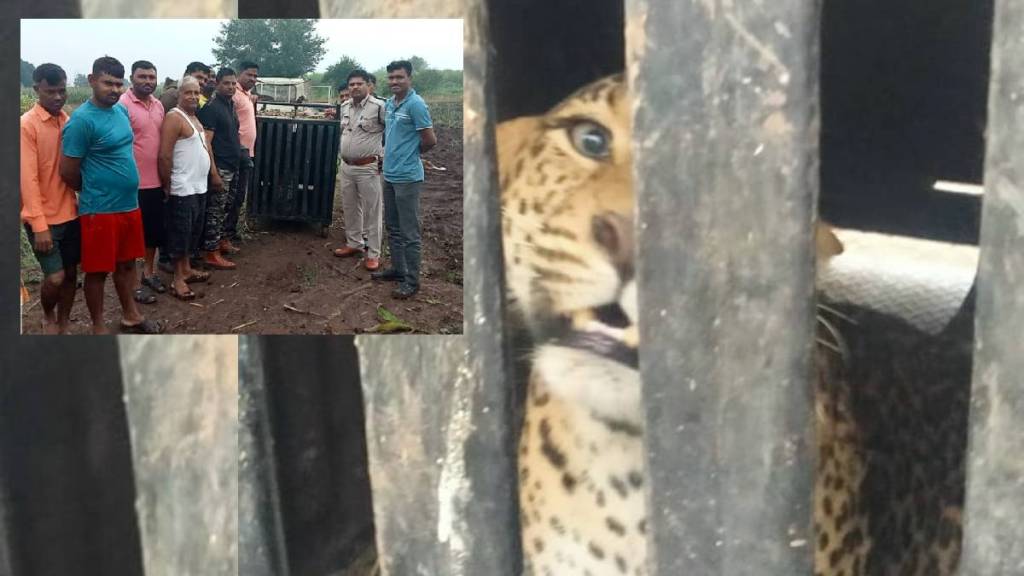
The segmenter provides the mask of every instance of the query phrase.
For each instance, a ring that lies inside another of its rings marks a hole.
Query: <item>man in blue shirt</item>
[[[408,60],[391,62],[387,67],[389,88],[392,94],[386,103],[383,174],[384,178],[383,196],[385,215],[391,253],[391,268],[370,274],[373,279],[399,281],[399,286],[391,295],[404,300],[414,295],[419,289],[420,258],[421,246],[419,212],[419,199],[425,172],[419,155],[434,147],[437,142],[427,105],[411,87],[412,65]]]
[[[105,56],[96,60],[88,77],[93,96],[73,112],[63,130],[60,176],[72,189],[79,190],[79,206],[81,233],[81,267],[85,274],[84,291],[95,334],[107,333],[103,312],[105,278],[112,273],[115,287],[123,312],[120,332],[143,333],[159,333],[162,329],[159,324],[144,318],[137,308],[133,295],[135,284],[135,260],[145,255],[142,221],[138,203],[139,177],[133,153],[133,133],[127,109],[118,101],[124,90],[124,67],[117,59]]]

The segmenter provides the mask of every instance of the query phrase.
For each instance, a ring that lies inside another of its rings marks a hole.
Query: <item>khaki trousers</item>
[[[368,258],[380,259],[382,228],[382,180],[375,164],[363,166],[352,166],[342,162],[340,168],[341,191],[346,241],[348,247],[365,249]]]

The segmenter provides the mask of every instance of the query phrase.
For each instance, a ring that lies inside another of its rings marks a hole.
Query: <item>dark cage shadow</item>
[[[0,573],[21,576],[57,576],[69,574],[101,574],[113,576],[143,576],[139,531],[135,511],[135,490],[117,344],[114,338],[69,339],[17,337],[4,345],[0,391]],[[3,550],[6,546],[8,558],[5,566]]]

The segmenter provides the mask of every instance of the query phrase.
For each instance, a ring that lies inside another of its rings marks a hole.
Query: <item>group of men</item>
[[[192,269],[192,261],[200,256],[205,267],[228,270],[236,267],[222,255],[239,251],[231,241],[245,192],[243,168],[250,165],[256,137],[255,106],[249,94],[256,82],[259,66],[248,61],[240,64],[241,74],[223,66],[213,78],[214,92],[201,98],[213,71],[203,63],[192,62],[172,98],[165,92],[163,102],[154,96],[158,74],[155,65],[143,59],[132,64],[129,91],[124,89],[125,68],[119,61],[106,55],[94,61],[88,80],[93,95],[70,115],[62,110],[67,98],[65,70],[52,63],[40,65],[33,74],[33,87],[39,100],[21,119],[21,218],[44,277],[39,293],[48,333],[66,333],[80,265],[84,274],[85,299],[95,334],[108,333],[103,314],[105,281],[111,274],[122,311],[120,332],[153,334],[164,331],[162,325],[143,316],[136,303],[155,303],[155,294],[168,292],[183,301],[196,298],[188,284],[209,281],[210,273]],[[155,270],[158,252],[168,266],[173,262],[173,281],[167,287]],[[141,280],[136,274],[136,259],[145,260]]]
[[[130,90],[124,91],[124,66],[106,55],[96,60],[88,77],[93,96],[70,115],[62,110],[67,98],[65,71],[55,64],[41,64],[32,75],[38,102],[21,118],[21,217],[44,277],[39,293],[48,333],[66,333],[73,304],[79,264],[84,272],[84,292],[94,334],[108,332],[102,315],[105,281],[110,274],[122,309],[121,333],[162,333],[163,326],[144,317],[136,304],[156,302],[156,293],[168,293],[184,301],[196,298],[188,284],[209,281],[210,273],[193,268],[198,259],[207,269],[232,270],[237,266],[224,255],[239,253],[237,224],[256,150],[255,88],[259,67],[254,62],[242,62],[237,70],[224,66],[215,73],[202,62],[190,62],[181,81],[156,98],[157,69],[150,61],[137,61],[131,66]],[[412,64],[398,60],[387,67],[391,97],[385,102],[372,95],[371,74],[355,69],[346,78],[350,97],[341,106],[340,176],[347,245],[333,252],[340,257],[363,255],[372,279],[398,282],[394,297],[409,298],[419,290],[420,252],[419,198],[424,175],[420,154],[437,145],[426,103],[411,88]],[[391,267],[381,270],[381,204],[391,252]],[[174,271],[171,284],[166,286],[157,273],[157,267]],[[141,279],[136,275],[136,259],[145,259]]]
[[[424,178],[424,170],[420,155],[438,144],[427,105],[411,86],[413,69],[410,61],[400,60],[387,65],[388,84],[392,97],[384,102],[373,95],[374,77],[362,69],[350,71],[343,89],[348,90],[348,99],[343,101],[340,108],[341,133],[339,174],[343,207],[346,245],[333,251],[338,257],[365,256],[364,264],[373,279],[398,282],[398,287],[391,293],[395,298],[411,298],[419,289],[421,246],[419,199]],[[391,268],[380,270],[382,204],[391,256]]]

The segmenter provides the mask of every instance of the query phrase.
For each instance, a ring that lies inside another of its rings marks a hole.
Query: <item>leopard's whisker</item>
[[[849,351],[841,334],[835,326],[821,315],[817,315],[815,320],[819,323],[827,330],[833,339],[832,346],[825,346],[838,352],[845,361],[849,356]],[[824,340],[816,337],[816,341],[824,345]]]
[[[815,305],[819,309],[828,312],[837,317],[848,322],[849,323],[855,325],[860,325],[855,319],[848,315],[830,306],[823,304],[819,302]]]
[[[825,347],[842,356],[844,355],[840,347],[819,337],[816,337],[815,340],[817,343]]]

